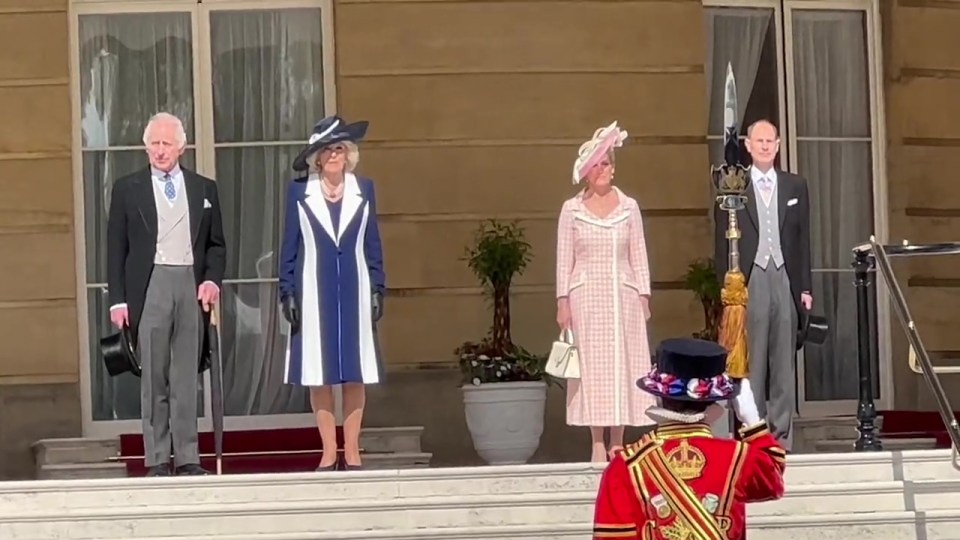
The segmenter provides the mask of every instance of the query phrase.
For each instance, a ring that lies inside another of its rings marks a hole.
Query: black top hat
[[[293,169],[297,171],[304,171],[309,170],[308,157],[317,151],[325,147],[338,142],[347,141],[356,142],[362,139],[370,123],[364,121],[348,124],[340,117],[335,115],[324,118],[314,126],[312,133],[308,140],[307,145],[295,159],[293,163]]]
[[[689,338],[676,338],[663,341],[658,348],[657,353],[656,365],[648,375],[637,381],[638,388],[660,397],[683,401],[712,402],[731,399],[739,393],[739,387],[725,372],[726,368],[727,350],[716,342]]]
[[[139,378],[141,375],[141,367],[138,363],[129,329],[125,327],[120,331],[112,335],[105,337],[100,340],[100,348],[108,373],[114,377],[126,372],[130,372]]]
[[[822,345],[826,340],[829,329],[829,324],[827,318],[822,316],[814,315],[804,311],[801,315],[800,327],[798,330],[796,346],[797,350],[801,349],[805,344]]]

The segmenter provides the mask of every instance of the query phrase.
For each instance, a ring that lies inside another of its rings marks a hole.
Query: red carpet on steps
[[[314,427],[285,429],[225,432],[223,439],[223,473],[228,474],[303,472],[315,471],[321,457],[322,445],[318,431]],[[127,466],[128,476],[143,476],[146,472],[143,462],[143,440],[141,434],[127,434],[120,437],[120,453]],[[199,434],[199,444],[202,466],[212,472],[216,472],[216,461],[214,457],[214,440],[212,432]],[[338,446],[342,447],[342,430],[338,427]]]
[[[886,438],[936,438],[938,448],[950,448],[950,440],[943,422],[938,412],[916,411],[886,411],[877,413],[884,418],[880,434]],[[960,412],[955,412],[955,418],[960,419]]]

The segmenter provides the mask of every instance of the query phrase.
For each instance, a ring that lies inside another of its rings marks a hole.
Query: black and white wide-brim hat
[[[294,160],[292,168],[296,171],[305,171],[309,169],[308,158],[317,151],[332,144],[345,141],[358,142],[363,138],[369,125],[368,121],[363,121],[347,124],[341,117],[334,115],[323,119],[315,125],[306,146]]]

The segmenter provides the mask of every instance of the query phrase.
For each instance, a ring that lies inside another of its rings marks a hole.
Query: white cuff
[[[122,309],[120,308],[126,309],[128,304],[124,303],[120,303],[122,304],[117,304],[113,305],[109,308],[111,312],[112,312],[117,309]]]

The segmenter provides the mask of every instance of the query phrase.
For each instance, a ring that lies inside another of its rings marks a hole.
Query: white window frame
[[[787,170],[797,172],[797,138],[792,121],[796,117],[795,72],[792,52],[792,12],[799,10],[846,10],[864,12],[866,19],[866,37],[870,99],[874,234],[880,242],[887,242],[889,231],[887,161],[883,78],[882,31],[878,0],[702,0],[705,7],[763,8],[775,10],[778,54],[778,97],[780,101],[781,132],[786,134],[786,144],[781,146],[782,164]],[[878,409],[893,409],[894,401],[890,298],[889,291],[877,273],[871,277],[877,292],[877,326],[880,397],[875,397]],[[801,351],[797,373],[799,413],[804,417],[848,416],[856,414],[858,400],[807,401],[805,395],[805,370]],[[853,274],[850,268],[850,286],[853,287]],[[716,135],[707,139],[717,140]],[[808,138],[820,140],[825,138]]]
[[[215,148],[253,146],[286,145],[302,141],[231,143],[214,143],[214,123],[209,13],[220,10],[272,10],[290,8],[319,8],[321,12],[325,114],[333,114],[337,105],[333,0],[207,0],[122,0],[71,0],[69,7],[69,31],[72,124],[72,155],[74,198],[74,216],[78,341],[80,353],[79,372],[83,437],[111,437],[126,433],[142,433],[142,420],[93,420],[91,362],[102,360],[90,355],[87,291],[99,284],[87,283],[86,262],[87,254],[85,221],[80,91],[79,38],[79,16],[101,14],[176,12],[190,14],[193,52],[194,134],[187,147],[195,148],[197,173],[215,178]],[[314,426],[314,416],[309,413],[245,416],[229,416],[225,418],[225,429],[258,429]],[[204,416],[197,421],[200,431],[211,431],[210,372],[204,373]],[[235,280],[246,284],[252,280]],[[139,149],[143,146],[133,146],[128,149]]]

